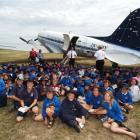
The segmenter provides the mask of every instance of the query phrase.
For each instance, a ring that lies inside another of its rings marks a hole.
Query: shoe
[[[135,140],[140,140],[140,137],[138,136],[136,136]]]
[[[49,120],[48,123],[47,128],[52,128],[54,123],[54,120]]]
[[[78,124],[74,125],[74,130],[75,128],[76,132],[80,133],[80,129],[78,125],[76,125]]]

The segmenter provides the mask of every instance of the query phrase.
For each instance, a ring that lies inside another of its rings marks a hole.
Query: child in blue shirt
[[[133,109],[132,102],[132,97],[129,91],[128,90],[128,85],[126,84],[125,83],[122,87],[121,91],[118,92],[116,96],[116,99],[124,111],[126,111],[127,114],[129,110]]]
[[[0,107],[6,106],[7,104],[6,90],[6,86],[3,79],[3,73],[4,72],[0,71]]]
[[[96,86],[92,89],[92,94],[88,101],[86,102],[88,107],[89,108],[87,108],[90,114],[99,116],[105,114],[105,112],[103,108],[102,109],[103,97],[101,94],[99,90],[99,88],[100,87]]]
[[[119,106],[119,105],[112,95],[113,94],[109,91],[106,92],[104,97],[105,101],[103,105],[103,106],[106,111],[106,115],[107,113],[108,118],[104,123],[103,121],[103,126],[108,129],[109,129],[113,132],[115,133],[127,135],[136,140],[139,140],[138,136],[122,123],[124,121],[124,117],[122,112]]]
[[[35,121],[42,121],[44,120],[45,122],[45,126],[46,124],[48,128],[51,128],[53,126],[55,118],[56,118],[59,114],[61,103],[58,97],[56,96],[54,96],[54,92],[53,88],[48,88],[48,89],[46,93],[46,97],[43,103],[42,112],[43,113],[35,117]]]

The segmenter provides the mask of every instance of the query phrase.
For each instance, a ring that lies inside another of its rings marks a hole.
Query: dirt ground
[[[42,123],[44,122],[34,122],[33,119],[33,114],[28,114],[24,121],[20,123],[16,123],[15,119],[16,117],[16,112],[8,113],[9,107],[10,106],[6,106],[8,107],[0,108],[0,140],[95,140],[93,139],[100,140],[130,140],[132,139],[128,137],[123,135],[114,134],[108,130],[102,127],[102,125],[100,121],[96,119],[91,117],[86,121],[86,125],[83,130],[79,133],[75,132],[72,128],[70,128],[59,120],[60,119],[57,119],[53,127],[54,128],[49,129]],[[135,131],[139,133],[140,131],[140,103],[136,103],[138,104],[135,104],[134,110],[130,112],[129,116],[128,114],[129,119],[126,124]]]

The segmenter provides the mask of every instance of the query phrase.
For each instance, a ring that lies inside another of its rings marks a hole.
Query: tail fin
[[[120,25],[113,33],[113,34],[107,37],[94,37],[99,39],[101,40],[105,40],[103,41],[109,42],[114,44],[123,46],[129,48],[137,50],[140,50],[140,8],[138,9],[137,9],[130,13],[126,18]]]

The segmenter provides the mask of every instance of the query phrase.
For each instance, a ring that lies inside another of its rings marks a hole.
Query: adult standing
[[[31,61],[31,62],[35,62],[37,54],[35,50],[34,49],[33,47],[32,50],[31,50],[29,55],[31,55],[29,57]]]
[[[37,54],[37,58],[38,58],[40,63],[43,63],[44,61],[44,56],[41,49],[39,49],[39,52]]]
[[[70,47],[72,48],[68,51],[67,56],[69,59],[69,63],[70,69],[74,68],[75,64],[75,59],[77,56],[77,54],[75,50],[74,51],[74,47]]]
[[[99,46],[97,51],[96,51],[94,55],[96,58],[96,68],[102,76],[103,73],[104,65],[105,53],[102,46]]]

